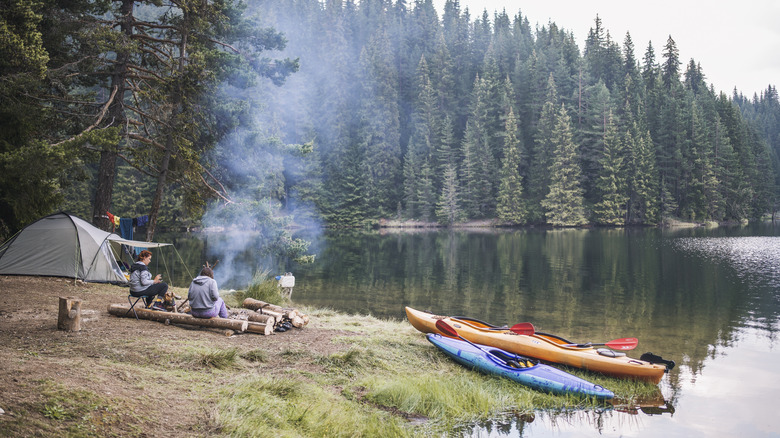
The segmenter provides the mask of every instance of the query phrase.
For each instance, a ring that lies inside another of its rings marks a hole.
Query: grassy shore
[[[567,412],[578,409],[605,411],[617,407],[593,400],[544,394],[505,380],[476,373],[452,362],[405,321],[386,320],[364,315],[347,315],[332,310],[297,307],[312,318],[307,327],[271,336],[242,334],[227,338],[213,330],[188,328],[102,315],[105,303],[118,296],[115,286],[82,285],[77,292],[102,308],[94,325],[106,324],[77,335],[67,335],[43,326],[37,341],[3,339],[4,374],[23,373],[25,368],[47,370],[34,379],[4,379],[1,390],[19,395],[0,400],[0,407],[9,412],[0,416],[0,427],[9,436],[149,436],[153,435],[263,437],[378,436],[391,437],[448,435],[464,425],[501,416],[526,417],[539,410]],[[614,391],[618,409],[628,409],[661,395],[656,385],[613,379],[576,370],[566,370]],[[225,297],[235,307],[242,295]],[[22,396],[21,391],[35,391],[36,396]],[[0,332],[13,333],[2,324]]]
[[[333,311],[309,309],[310,314],[326,327],[354,332],[360,336],[344,336],[337,341],[344,344],[344,349],[327,356],[310,355],[306,350],[291,350],[286,354],[299,360],[314,362],[322,366],[324,372],[292,372],[285,378],[272,381],[261,376],[248,376],[230,387],[219,404],[220,420],[229,435],[242,436],[251,435],[252,430],[271,430],[283,436],[405,436],[445,434],[462,424],[480,421],[508,412],[520,416],[537,410],[604,409],[613,405],[576,397],[554,396],[531,390],[507,380],[479,374],[456,364],[429,344],[422,335],[405,322],[383,320],[367,316],[345,315]],[[621,407],[658,395],[656,385],[614,379],[574,370],[568,371],[615,391]]]

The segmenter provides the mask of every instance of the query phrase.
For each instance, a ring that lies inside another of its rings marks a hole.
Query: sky
[[[629,32],[635,47],[635,57],[642,61],[649,42],[653,45],[657,62],[663,61],[661,55],[670,34],[676,44],[680,55],[682,73],[692,57],[701,66],[707,82],[714,85],[716,92],[723,91],[730,95],[735,87],[748,98],[765,90],[769,84],[780,85],[780,0],[707,1],[697,0],[658,0],[648,3],[620,0],[542,0],[528,1],[506,0],[460,0],[461,9],[468,7],[473,21],[486,8],[492,20],[494,11],[505,10],[511,18],[519,11],[528,19],[533,29],[551,22],[573,33],[578,46],[582,50],[590,28],[594,27],[597,14],[601,18],[602,26],[622,48],[626,33]],[[445,0],[432,0],[441,15]]]

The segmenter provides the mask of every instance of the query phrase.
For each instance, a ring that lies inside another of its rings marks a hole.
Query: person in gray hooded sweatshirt
[[[200,318],[209,318],[218,316],[226,319],[228,315],[226,306],[223,300],[219,295],[217,283],[213,276],[213,270],[209,267],[204,267],[199,276],[192,280],[188,293],[188,297],[190,304],[192,316]]]

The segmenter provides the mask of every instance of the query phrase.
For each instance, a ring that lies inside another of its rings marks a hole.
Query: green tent
[[[111,247],[111,242],[134,247],[154,248],[171,244],[146,242],[123,239],[119,235],[106,232],[77,217],[60,212],[45,217],[27,226],[0,247],[0,275],[53,276],[75,278],[91,282],[116,283],[127,283],[126,278],[117,262]]]

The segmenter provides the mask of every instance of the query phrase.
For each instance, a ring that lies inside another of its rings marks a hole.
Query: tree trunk
[[[166,137],[165,152],[160,167],[160,172],[158,176],[157,185],[151,208],[149,214],[149,221],[146,238],[148,242],[153,240],[160,208],[167,184],[167,178],[172,157],[176,155],[178,148],[178,144],[174,136],[178,134],[178,118],[183,113],[182,104],[184,100],[183,91],[179,82],[176,82],[173,93],[172,100],[172,105],[173,109],[171,113],[169,130]],[[189,21],[190,16],[189,12],[185,8],[183,18],[181,41],[179,44],[179,54],[178,73],[183,75],[187,62]]]
[[[101,151],[101,155],[98,173],[98,178],[93,209],[92,223],[99,228],[107,231],[111,229],[112,224],[105,213],[111,209],[111,202],[116,174],[116,166],[119,144],[110,149]],[[126,84],[130,54],[128,49],[119,49],[117,53],[115,69],[111,77],[111,90],[117,89],[117,93],[109,107],[106,122],[112,126],[120,126],[122,138],[126,132],[126,118],[124,108],[124,98],[126,91]],[[121,24],[121,29],[129,44],[133,31],[133,16],[134,0],[123,0],[120,8]]]
[[[113,223],[109,219],[105,213],[111,209],[111,201],[116,173],[116,162],[118,155],[116,151],[103,150],[100,155],[100,161],[97,178],[97,184],[93,209],[93,214],[92,223],[97,227],[106,231],[111,231]]]
[[[158,311],[146,309],[135,309],[139,319],[149,320],[166,323],[182,324],[233,330],[237,332],[245,332],[249,324],[249,321],[221,318],[196,318],[188,314]],[[109,314],[121,317],[125,317],[136,318],[128,305],[112,304],[108,308]]]
[[[80,308],[81,304],[81,300],[75,297],[59,297],[59,307],[58,322],[57,326],[59,330],[74,331],[80,331],[81,315]]]
[[[175,145],[172,132],[168,137],[165,154],[161,163],[160,172],[158,176],[156,190],[149,213],[149,222],[147,228],[146,240],[151,242],[153,239],[162,199],[165,193],[165,189],[167,182],[167,177],[171,159]]]

